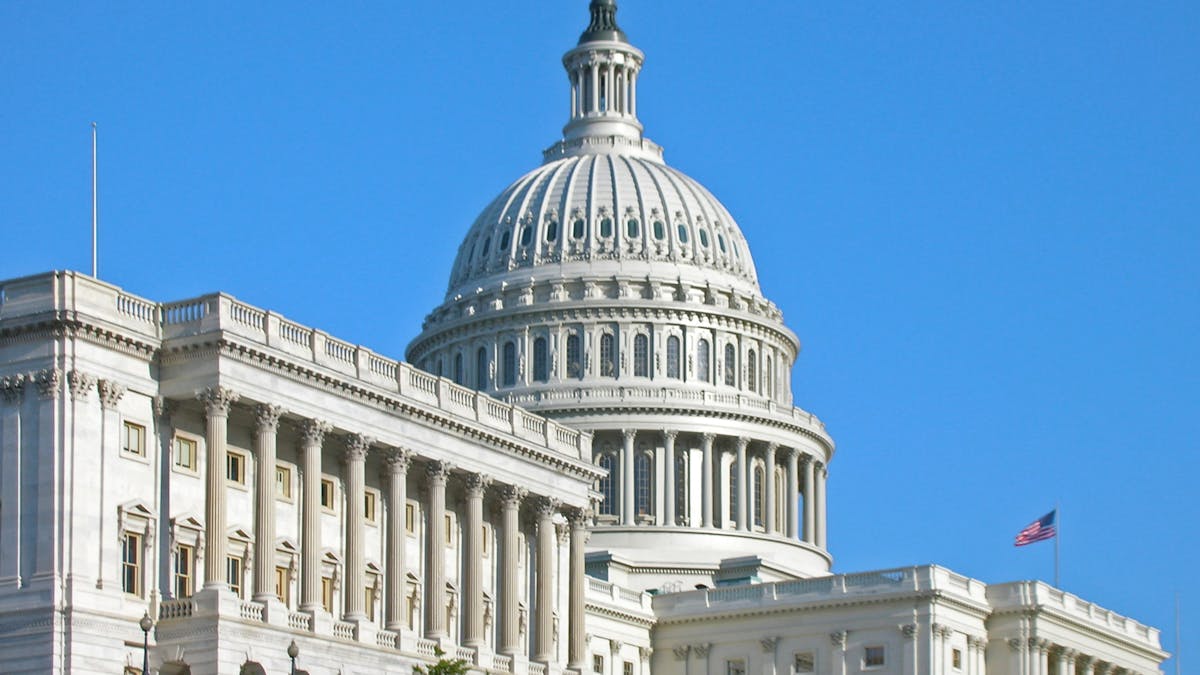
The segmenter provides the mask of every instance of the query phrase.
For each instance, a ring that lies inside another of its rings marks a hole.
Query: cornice
[[[991,613],[991,617],[1001,617],[1011,615],[1031,615],[1036,619],[1047,617],[1068,625],[1074,630],[1104,641],[1110,641],[1115,638],[1128,648],[1135,650],[1147,657],[1155,658],[1161,661],[1168,655],[1166,651],[1136,640],[1125,634],[1115,631],[1106,631],[1092,623],[1082,621],[1053,607],[1042,604],[1035,605],[1021,605],[995,609]]]
[[[645,614],[635,613],[629,610],[611,604],[601,603],[589,599],[585,601],[585,612],[589,614],[596,614],[606,616],[650,628],[660,622],[652,611]]]
[[[789,604],[779,603],[770,605],[735,608],[723,611],[719,610],[693,613],[678,617],[664,616],[656,612],[657,622],[661,625],[688,624],[750,616],[766,616],[835,609],[884,605],[902,602],[924,601],[932,603],[943,596],[936,590],[898,592],[894,594],[854,596],[838,600],[834,599]],[[972,610],[986,618],[986,612],[977,606],[966,603],[959,603],[963,609]]]

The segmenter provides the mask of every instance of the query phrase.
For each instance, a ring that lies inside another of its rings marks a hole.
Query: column
[[[797,496],[798,474],[798,461],[799,453],[798,449],[792,448],[787,451],[786,486],[783,498],[787,500],[786,510],[787,520],[787,536],[794,541],[799,539],[800,533],[800,515],[797,511],[798,503]]]
[[[1077,652],[1072,649],[1060,648],[1057,653],[1058,659],[1058,667],[1057,672],[1061,675],[1074,675],[1075,671],[1075,663]]]
[[[591,62],[589,66],[591,81],[591,104],[589,113],[596,113],[599,109],[599,63]]]
[[[4,507],[0,512],[0,528],[11,541],[20,542],[19,517],[21,510],[20,477],[21,468],[20,453],[21,423],[21,408],[24,396],[25,376],[20,374],[0,378],[0,391],[3,407],[0,411],[0,468],[0,493],[6,497]],[[20,579],[19,560],[19,546],[0,546],[0,586],[7,588],[18,588]]]
[[[1097,663],[1095,657],[1087,655],[1079,655],[1076,660],[1080,670],[1081,670],[1083,675],[1096,675],[1096,667]],[[984,671],[980,670],[981,674]]]
[[[826,494],[827,469],[823,463],[818,462],[815,468],[816,506],[816,545],[823,549],[827,548],[827,527]]]
[[[776,530],[776,489],[775,474],[776,454],[779,444],[771,443],[767,446],[764,456],[765,465],[764,478],[765,483],[764,490],[765,495],[764,516],[764,524],[767,534],[775,534]]]
[[[664,463],[663,474],[664,506],[663,525],[672,526],[676,524],[676,509],[675,498],[676,494],[675,477],[675,442],[678,434],[678,430],[667,430],[663,432],[664,438]]]
[[[446,484],[450,469],[449,463],[441,461],[433,461],[426,465],[427,490],[428,494],[425,551],[426,557],[425,580],[426,584],[425,601],[425,638],[437,640],[448,636],[446,621],[445,550],[446,530],[445,526]]]
[[[636,118],[637,112],[636,82],[637,80],[637,70],[631,70],[630,77],[630,114]]]
[[[301,426],[302,479],[301,530],[301,601],[299,606],[301,610],[314,613],[323,609],[321,590],[321,545],[320,524],[321,510],[320,501],[321,479],[321,458],[324,436],[332,428],[328,423],[313,419],[305,419]]]
[[[635,525],[635,487],[634,446],[637,430],[626,429],[622,430],[623,438],[623,447],[621,461],[622,491],[622,525]]]
[[[713,460],[713,443],[716,435],[706,432],[702,437],[702,502],[702,527],[713,528],[713,477],[714,473]]]
[[[226,525],[226,453],[228,414],[232,405],[239,398],[235,392],[219,387],[213,387],[204,391],[199,397],[206,408],[206,445],[207,449],[206,478],[205,536],[206,542],[205,588],[223,589],[227,587],[225,572],[227,544]]]
[[[816,462],[811,456],[805,455],[803,460],[804,464],[804,540],[813,546],[817,546],[817,527]]]
[[[346,474],[345,541],[345,577],[343,598],[345,621],[367,621],[364,606],[365,572],[364,476],[366,457],[374,439],[361,434],[353,434],[347,440],[347,445],[343,458]]]
[[[735,474],[737,478],[737,507],[735,513],[736,530],[745,531],[749,529],[749,518],[750,514],[747,485],[748,472],[747,451],[749,439],[744,437],[739,437],[736,442],[736,459]]]
[[[388,451],[384,464],[389,488],[386,530],[386,596],[385,600],[386,630],[398,632],[408,625],[404,610],[404,603],[407,587],[405,554],[407,499],[407,473],[410,466],[411,454],[408,450],[398,448]]]
[[[106,494],[110,473],[107,469],[107,457],[118,455],[121,444],[122,425],[119,404],[126,391],[126,387],[113,381],[100,379],[97,385],[102,410],[101,417],[101,451],[96,463],[87,465],[88,469],[97,473],[91,479],[97,481],[99,492],[98,513],[103,514],[109,512]],[[106,583],[105,574],[109,567],[103,542],[107,541],[105,518],[97,518],[99,539],[103,543],[98,547],[96,587],[103,590]],[[19,479],[18,473],[20,465],[17,457],[13,455],[11,463],[4,464],[6,470],[12,472],[15,479]],[[15,514],[19,512],[20,496],[18,490],[6,493],[12,495],[10,509]],[[170,455],[162,452],[163,442],[158,437],[159,456],[168,459]],[[165,465],[169,468],[169,461],[160,461],[159,470]],[[73,468],[78,475],[84,467],[80,465]],[[155,415],[156,422],[164,416]],[[171,578],[168,568],[166,578]],[[161,494],[156,490],[156,499]],[[170,556],[160,556],[160,560]],[[19,550],[19,545],[12,548]]]
[[[585,619],[585,600],[586,588],[585,549],[589,534],[587,524],[591,514],[583,509],[576,508],[567,513],[570,527],[568,618],[567,633],[569,637],[568,652],[568,668],[577,670],[582,673],[588,665],[588,644]]]
[[[483,554],[483,500],[485,491],[491,482],[491,478],[483,474],[473,473],[467,475],[464,480],[466,491],[466,504],[464,560],[465,571],[463,587],[464,634],[462,644],[472,648],[478,648],[486,644],[484,627],[483,578],[482,562]]]
[[[553,577],[557,550],[557,535],[553,519],[560,504],[558,500],[545,496],[538,498],[537,507],[536,586],[535,593],[536,631],[532,661],[549,664],[554,661],[555,652],[553,630],[555,585]]]
[[[516,486],[507,486],[502,490],[501,521],[503,539],[500,582],[500,594],[499,613],[501,617],[501,631],[498,653],[511,656],[520,652],[518,580],[519,516],[520,504],[527,494],[525,490]]]
[[[276,527],[275,518],[277,431],[282,408],[276,405],[260,404],[255,409],[256,436],[255,441],[255,451],[258,462],[258,469],[256,473],[255,510],[254,581],[253,599],[258,602],[266,602],[277,598],[274,587],[274,572]]]
[[[607,64],[607,75],[605,79],[606,108],[605,112],[612,112],[615,107],[615,79],[614,64],[611,62]]]

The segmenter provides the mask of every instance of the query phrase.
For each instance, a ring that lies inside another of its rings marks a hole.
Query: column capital
[[[169,422],[171,416],[176,410],[178,406],[176,402],[161,395],[157,395],[152,399],[153,410],[155,417],[163,420]]]
[[[915,623],[910,623],[899,626],[899,628],[905,638],[910,640],[915,639],[918,633],[918,625]]]
[[[1090,667],[1096,662],[1096,658],[1094,656],[1081,654],[1076,657],[1076,661],[1077,665],[1082,665],[1085,669]]]
[[[387,450],[384,457],[384,463],[386,470],[388,476],[394,478],[406,475],[411,465],[412,452],[407,449],[398,447]]]
[[[749,446],[750,440],[748,437],[742,436],[737,436],[735,442],[735,446],[739,451],[743,451]]]
[[[712,445],[717,435],[715,433],[708,432],[701,434],[702,442],[703,440],[704,445],[711,448]]]
[[[81,401],[86,400],[90,391],[97,381],[96,377],[83,371],[74,369],[67,372],[68,387],[74,400]]]
[[[814,459],[811,455],[797,451],[797,458],[798,466],[802,469],[804,469],[810,465],[815,464]]]
[[[332,425],[324,421],[311,418],[305,418],[300,425],[300,434],[304,443],[309,444],[318,445],[322,444],[325,436],[332,429]]]
[[[205,405],[206,413],[210,416],[227,416],[232,405],[239,399],[239,395],[235,392],[227,388],[216,386],[205,389],[196,396]]]
[[[780,446],[780,444],[776,442],[769,442],[766,446],[765,451],[769,454],[773,454],[777,452]]]
[[[426,463],[425,468],[426,476],[430,481],[445,484],[452,468],[449,462],[438,460],[433,460]]]
[[[524,501],[528,494],[527,490],[521,487],[513,485],[505,485],[499,490],[502,503],[505,507],[512,508],[519,508],[522,501]]]
[[[1097,662],[1095,666],[1095,671],[1096,675],[1108,675],[1114,671],[1114,664],[1107,662]]]
[[[626,442],[630,442],[634,440],[637,433],[637,429],[622,429],[621,431],[623,438]]]
[[[537,516],[542,519],[551,518],[558,510],[561,505],[561,501],[555,498],[547,496],[539,496],[536,500],[534,506]]]
[[[372,437],[362,434],[351,434],[346,441],[346,447],[343,457],[344,463],[349,464],[353,462],[361,462],[365,461],[366,456],[374,441]]]
[[[764,653],[770,653],[774,652],[780,640],[780,636],[769,636],[760,638],[760,645]]]
[[[255,407],[255,424],[256,431],[260,433],[277,431],[280,418],[284,411],[281,406],[269,404],[260,404]]]
[[[111,380],[102,379],[97,382],[98,393],[102,407],[106,410],[115,410],[127,390],[124,385]]]
[[[567,507],[565,510],[565,515],[573,530],[582,529],[586,529],[593,513],[588,509],[577,507]]]
[[[23,398],[25,384],[28,379],[26,375],[22,374],[16,374],[0,378],[0,395],[2,395],[4,402],[8,404],[20,404]]]
[[[848,631],[843,629],[832,632],[829,635],[832,645],[838,648],[844,648],[846,645],[848,635]]]
[[[665,441],[673,444],[678,437],[679,431],[675,429],[665,429],[662,433]]]
[[[34,376],[34,380],[38,388],[39,399],[46,400],[54,398],[61,392],[64,376],[63,371],[57,368],[49,368],[37,372]]]
[[[474,497],[481,498],[488,487],[492,484],[493,480],[490,476],[480,473],[467,473],[462,478],[468,497]]]

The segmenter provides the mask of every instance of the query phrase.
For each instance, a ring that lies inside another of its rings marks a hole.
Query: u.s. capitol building
[[[935,565],[834,575],[826,542],[826,480],[836,447],[819,419],[794,405],[789,381],[800,343],[762,292],[749,245],[731,214],[699,183],[667,164],[637,118],[638,77],[644,58],[617,26],[613,0],[592,0],[587,30],[563,59],[570,90],[570,120],[538,168],[516,180],[484,209],[461,243],[446,294],[400,362],[223,294],[161,304],[75,272],[55,272],[0,283],[0,673],[141,673],[145,638],[150,671],[164,673],[279,673],[292,666],[285,646],[296,643],[298,669],[310,673],[408,673],[441,650],[483,672],[522,675],[758,675],[885,673],[1055,675],[1156,674],[1163,659],[1158,631],[1037,581],[987,585]]]

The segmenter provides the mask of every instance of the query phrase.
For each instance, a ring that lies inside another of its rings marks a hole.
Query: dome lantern
[[[592,0],[589,8],[591,19],[578,44],[564,55],[563,60],[570,83],[570,118],[563,130],[565,143],[576,147],[590,145],[571,142],[583,139],[607,139],[610,143],[618,138],[640,144],[643,128],[637,118],[636,80],[644,58],[642,52],[630,44],[624,32],[618,27],[615,17],[617,9],[615,0]]]

